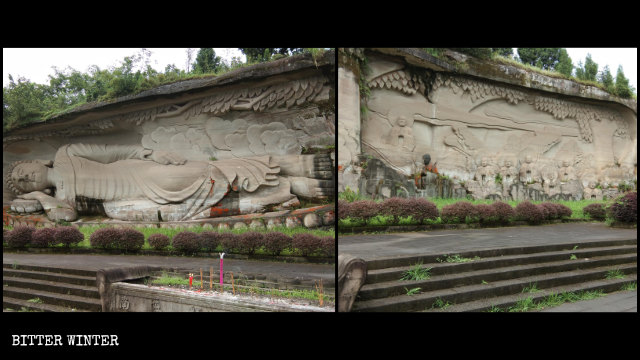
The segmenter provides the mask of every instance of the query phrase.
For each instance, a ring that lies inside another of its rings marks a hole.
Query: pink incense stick
[[[223,292],[223,257],[225,253],[220,253],[220,284],[221,292]]]

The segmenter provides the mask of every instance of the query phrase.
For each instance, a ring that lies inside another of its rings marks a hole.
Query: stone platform
[[[325,226],[333,226],[335,222],[335,204],[325,205],[293,210],[288,210],[255,214],[243,215],[176,222],[143,222],[123,221],[110,219],[88,218],[82,218],[70,224],[77,226],[90,226],[107,224],[119,227],[181,228],[193,228],[202,227],[212,229],[238,229],[247,227],[256,229],[265,228],[269,229],[279,226],[286,226],[290,228],[298,226],[304,226],[308,228],[315,228]],[[43,215],[34,214],[30,215],[11,215],[5,207],[3,211],[3,223],[10,226],[27,225],[52,227],[56,224],[50,221]]]

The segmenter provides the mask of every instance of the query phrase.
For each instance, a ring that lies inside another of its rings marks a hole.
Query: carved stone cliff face
[[[266,157],[277,172],[279,186],[302,197],[322,199],[333,195],[332,153],[306,155],[334,146],[335,118],[333,107],[333,63],[315,65],[311,62],[306,66],[290,66],[297,71],[277,70],[277,64],[269,66],[269,75],[256,78],[249,76],[238,76],[242,81],[227,81],[222,85],[185,89],[178,84],[172,85],[180,91],[114,103],[73,113],[49,123],[35,125],[6,134],[3,138],[3,177],[7,177],[7,171],[16,161],[35,160],[55,160],[56,155],[63,146],[72,144],[116,145],[139,146],[145,154],[162,152],[176,155],[190,163],[209,163],[261,157]],[[239,207],[263,212],[265,205],[248,198],[238,200]],[[3,205],[8,205],[16,196],[4,183],[3,189]],[[261,69],[246,68],[240,71],[251,74]],[[262,191],[264,197],[275,197],[270,193]],[[114,199],[126,202],[131,199]],[[231,188],[233,179],[228,179]]]
[[[636,177],[637,115],[627,107],[612,103],[559,95],[474,77],[445,72],[437,72],[408,66],[405,62],[371,54],[368,59],[370,71],[366,79],[371,91],[367,104],[368,111],[361,117],[361,144],[363,153],[381,160],[389,167],[406,176],[414,176],[424,170],[423,156],[428,153],[441,174],[465,184],[473,196],[483,198],[493,194],[503,197],[509,194],[502,179],[508,180],[508,184],[537,182],[546,195],[561,194],[574,179],[580,182],[580,192],[591,180],[610,185],[633,181]],[[528,175],[519,177],[517,170],[530,167]]]

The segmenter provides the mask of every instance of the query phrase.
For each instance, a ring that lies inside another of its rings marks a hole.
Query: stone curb
[[[457,230],[470,229],[491,228],[504,227],[527,226],[533,225],[525,221],[514,221],[503,225],[478,223],[464,224],[445,224],[423,225],[400,225],[378,226],[342,227],[338,226],[338,234],[355,234],[367,232],[402,232],[419,231],[442,230]],[[564,219],[560,220],[547,220],[533,226],[567,223],[572,223],[591,222],[594,220],[580,219]]]

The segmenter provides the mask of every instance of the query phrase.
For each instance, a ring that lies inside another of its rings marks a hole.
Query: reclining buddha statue
[[[66,144],[58,148],[53,161],[33,160],[13,162],[7,173],[6,183],[19,199],[38,200],[50,220],[75,221],[81,214],[97,214],[120,220],[136,221],[177,221],[260,212],[283,209],[299,204],[298,196],[309,198],[323,198],[333,193],[333,183],[325,174],[331,171],[331,162],[328,156],[308,155],[263,156],[226,159],[215,161],[190,161],[178,154],[131,145]],[[325,175],[317,177],[318,169]]]

